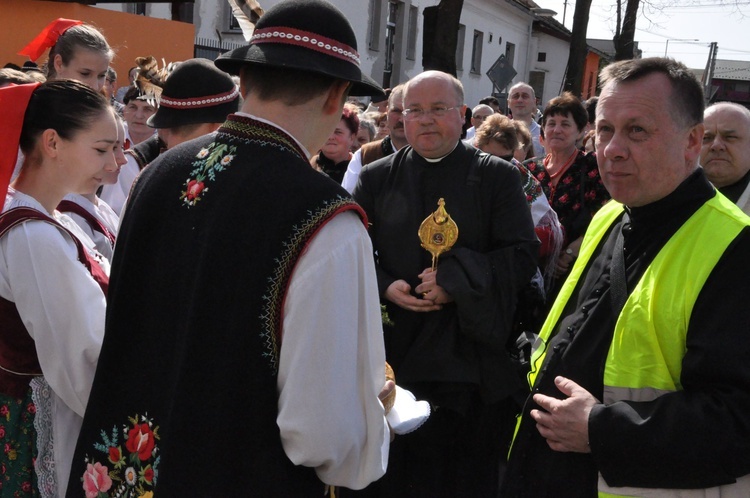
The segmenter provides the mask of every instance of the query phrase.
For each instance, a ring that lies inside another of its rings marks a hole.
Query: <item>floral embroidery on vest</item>
[[[101,434],[101,442],[94,444],[94,449],[103,455],[98,459],[87,456],[85,460],[87,467],[82,477],[83,487],[86,498],[137,497],[152,497],[158,476],[158,467],[160,459],[156,443],[160,438],[158,434],[159,429],[147,415],[128,417],[130,424],[122,425],[122,439],[118,427],[114,426],[109,435],[102,429]]]
[[[209,181],[214,181],[216,177],[216,173],[224,171],[234,158],[236,154],[236,146],[213,142],[206,147],[200,150],[196,157],[198,160],[193,163],[194,169],[190,172],[190,177],[186,180],[185,189],[181,194],[181,198],[188,207],[195,206],[209,190],[205,183]]]

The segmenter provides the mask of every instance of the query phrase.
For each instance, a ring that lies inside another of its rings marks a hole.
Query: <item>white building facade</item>
[[[558,93],[567,61],[567,43],[563,62],[559,41],[532,29],[532,22],[538,18],[533,11],[536,4],[529,1],[503,0],[465,0],[460,20],[457,54],[457,76],[465,87],[465,103],[472,107],[482,98],[504,89],[496,89],[486,73],[502,54],[517,73],[512,82],[527,81],[533,76],[538,81],[543,73],[544,102]],[[438,5],[439,0],[331,0],[348,18],[355,31],[363,70],[379,83],[392,87],[422,72],[423,9]],[[183,4],[181,16],[195,25],[196,56],[214,58],[221,52],[245,43],[232,15],[227,0],[195,0],[194,4]],[[169,19],[175,18],[169,3],[118,3],[95,5],[98,7]],[[268,9],[281,0],[260,0],[261,7]],[[547,61],[539,62],[539,51],[548,51]],[[389,52],[392,65],[390,73],[386,71]]]

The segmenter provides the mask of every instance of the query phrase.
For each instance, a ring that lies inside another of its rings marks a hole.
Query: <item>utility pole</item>
[[[386,38],[385,65],[383,75],[383,88],[388,88],[391,86],[391,82],[393,67],[393,55],[395,42],[396,26],[398,4],[394,2],[388,2],[389,9],[387,18],[386,33]]]
[[[712,84],[715,68],[718,46],[717,42],[711,42],[707,64],[703,76],[702,80],[704,92],[704,101],[705,105],[708,105],[712,96],[713,88]]]

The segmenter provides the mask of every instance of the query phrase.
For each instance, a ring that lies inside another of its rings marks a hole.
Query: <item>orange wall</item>
[[[162,58],[168,63],[193,58],[194,28],[192,24],[153,18],[106,10],[76,3],[58,2],[35,0],[0,0],[0,15],[5,21],[0,32],[0,67],[11,61],[20,66],[28,59],[16,54],[29,42],[51,21],[58,18],[78,19],[91,24],[101,30],[116,53],[112,65],[118,74],[118,86],[128,85],[127,70],[134,65],[134,59],[139,56],[153,55],[159,62],[160,68]],[[36,63],[40,65],[48,60],[45,52]]]
[[[592,52],[588,52],[586,59],[582,87],[582,99],[584,100],[596,95],[598,80],[598,76],[600,56]]]

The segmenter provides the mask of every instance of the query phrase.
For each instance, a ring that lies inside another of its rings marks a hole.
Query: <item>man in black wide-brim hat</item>
[[[67,497],[101,493],[120,496],[153,494],[166,497],[270,496],[287,497],[322,496],[326,484],[360,489],[384,474],[390,435],[380,398],[394,387],[385,382],[381,319],[371,245],[365,229],[365,217],[343,188],[309,166],[310,151],[317,151],[338,122],[347,95],[377,95],[383,91],[360,70],[355,36],[343,13],[323,0],[288,0],[274,6],[261,17],[249,45],[221,56],[215,65],[229,73],[240,74],[244,103],[216,132],[171,148],[145,169],[134,185],[122,222],[112,270],[106,335],[77,448]]]

